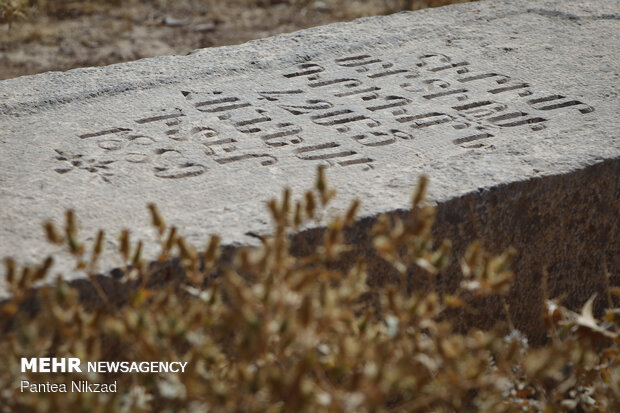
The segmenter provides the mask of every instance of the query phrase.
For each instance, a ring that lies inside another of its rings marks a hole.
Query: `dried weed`
[[[356,412],[573,411],[601,412],[620,411],[619,308],[613,308],[620,290],[610,285],[607,298],[610,308],[602,321],[592,317],[592,297],[579,315],[547,299],[545,317],[549,327],[550,344],[530,349],[526,338],[507,323],[487,331],[457,332],[445,311],[467,307],[468,300],[490,295],[505,296],[515,276],[509,269],[513,251],[492,257],[474,243],[461,261],[464,277],[459,289],[451,293],[408,291],[397,284],[370,288],[366,282],[368,275],[363,256],[343,269],[339,257],[351,249],[342,231],[354,223],[358,202],[328,224],[322,241],[306,256],[291,254],[291,234],[320,215],[334,195],[321,168],[314,188],[295,201],[289,189],[268,204],[273,220],[273,236],[263,238],[261,248],[238,250],[232,259],[224,259],[218,236],[201,249],[190,245],[176,228],[168,226],[155,205],[148,205],[161,247],[158,264],[148,264],[141,253],[142,243],[131,239],[129,230],[121,234],[119,255],[126,264],[120,286],[129,294],[123,302],[112,303],[107,290],[97,283],[97,264],[106,236],[100,231],[91,247],[81,241],[73,212],[68,211],[63,231],[48,221],[44,229],[50,242],[61,246],[76,259],[76,269],[85,271],[96,285],[99,305],[81,303],[78,291],[63,281],[36,289],[30,288],[46,276],[53,261],[51,257],[35,267],[19,266],[13,259],[5,262],[12,298],[2,304],[2,335],[0,339],[0,411],[62,411],[83,412],[140,411]],[[421,179],[408,217],[379,219],[373,231],[374,247],[383,259],[392,264],[405,279],[412,265],[423,268],[431,278],[442,271],[450,258],[449,242],[434,250],[431,236],[434,208],[423,202],[427,180]],[[18,385],[23,378],[38,382],[80,379],[76,375],[19,374],[21,357],[78,357],[85,361],[188,361],[185,374],[89,374],[91,381],[119,383],[117,393],[21,393]],[[172,274],[165,287],[154,287],[155,270],[176,261],[184,270]],[[23,311],[24,304],[35,299],[38,310]]]

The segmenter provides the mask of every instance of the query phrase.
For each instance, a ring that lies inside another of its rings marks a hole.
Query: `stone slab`
[[[97,228],[105,228],[109,237],[103,266],[109,270],[120,264],[109,254],[117,248],[114,235],[129,227],[135,237],[154,240],[146,204],[155,201],[169,222],[180,227],[192,243],[203,244],[213,232],[221,234],[227,245],[257,244],[250,234],[270,231],[265,202],[289,185],[297,195],[312,185],[317,164],[328,164],[328,177],[339,192],[334,208],[342,208],[356,197],[362,200],[362,218],[408,208],[411,190],[421,173],[431,176],[430,199],[440,204],[510,184],[567,175],[569,190],[571,175],[600,164],[608,187],[599,187],[594,174],[594,191],[612,191],[610,208],[617,208],[617,187],[610,187],[619,159],[620,9],[619,1],[485,1],[332,25],[255,41],[240,46],[198,50],[186,56],[159,57],[124,64],[23,77],[0,82],[0,257],[14,256],[24,263],[41,259],[54,250],[43,240],[41,223],[48,218],[62,223],[65,209],[76,209],[84,238],[92,240]],[[68,278],[81,276],[60,259],[52,269]],[[146,256],[156,253],[156,245],[146,244]]]

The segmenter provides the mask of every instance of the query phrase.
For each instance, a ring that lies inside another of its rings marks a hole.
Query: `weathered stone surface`
[[[431,177],[430,198],[441,205],[438,232],[466,240],[482,236],[493,250],[513,242],[522,248],[536,241],[536,227],[548,238],[535,249],[522,252],[535,258],[522,270],[539,271],[538,265],[556,266],[554,276],[577,267],[571,264],[590,254],[599,254],[597,263],[578,270],[599,272],[602,259],[611,268],[618,265],[618,201],[620,45],[619,2],[614,0],[592,2],[580,1],[487,1],[326,26],[231,47],[200,50],[187,56],[154,58],[125,64],[24,77],[0,82],[0,253],[29,263],[50,253],[40,226],[45,218],[62,222],[64,209],[75,208],[86,237],[94,237],[96,228],[105,228],[109,236],[131,227],[135,238],[154,239],[145,205],[155,201],[170,222],[180,227],[192,242],[203,244],[211,233],[220,233],[227,244],[254,244],[256,239],[246,234],[269,231],[268,215],[263,203],[287,186],[298,192],[311,186],[318,163],[328,164],[328,179],[339,191],[336,209],[360,197],[365,218],[407,207],[416,178],[423,173]],[[60,260],[53,269],[69,278],[79,276]],[[564,235],[572,237],[579,252],[562,245]],[[577,184],[586,185],[593,198],[584,199]],[[105,268],[112,269],[119,263],[106,255]],[[108,252],[115,249],[116,238],[108,236]],[[603,209],[595,216],[588,216],[588,206]],[[145,254],[154,254],[155,246],[148,243]],[[549,215],[549,210],[564,214],[564,219]],[[570,209],[572,201],[581,202],[579,209]],[[568,205],[554,205],[562,198]]]

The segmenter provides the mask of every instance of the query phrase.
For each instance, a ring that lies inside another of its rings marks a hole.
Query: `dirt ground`
[[[0,80],[24,75],[82,67],[104,65],[160,55],[185,54],[193,49],[242,43],[249,40],[334,22],[351,20],[358,17],[393,13],[399,11],[439,6],[468,0],[184,0],[88,0],[70,1],[48,0],[0,0]]]

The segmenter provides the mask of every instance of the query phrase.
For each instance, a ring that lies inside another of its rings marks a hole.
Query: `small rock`
[[[194,27],[193,30],[193,31],[200,32],[210,32],[214,31],[216,27],[214,23],[202,23],[204,24],[199,24]]]
[[[164,24],[168,26],[174,27],[178,27],[186,25],[190,23],[190,18],[184,18],[180,19],[168,16],[164,20]]]
[[[329,8],[325,1],[322,1],[318,0],[313,3],[313,8],[317,10],[322,12],[326,12],[329,11]]]

